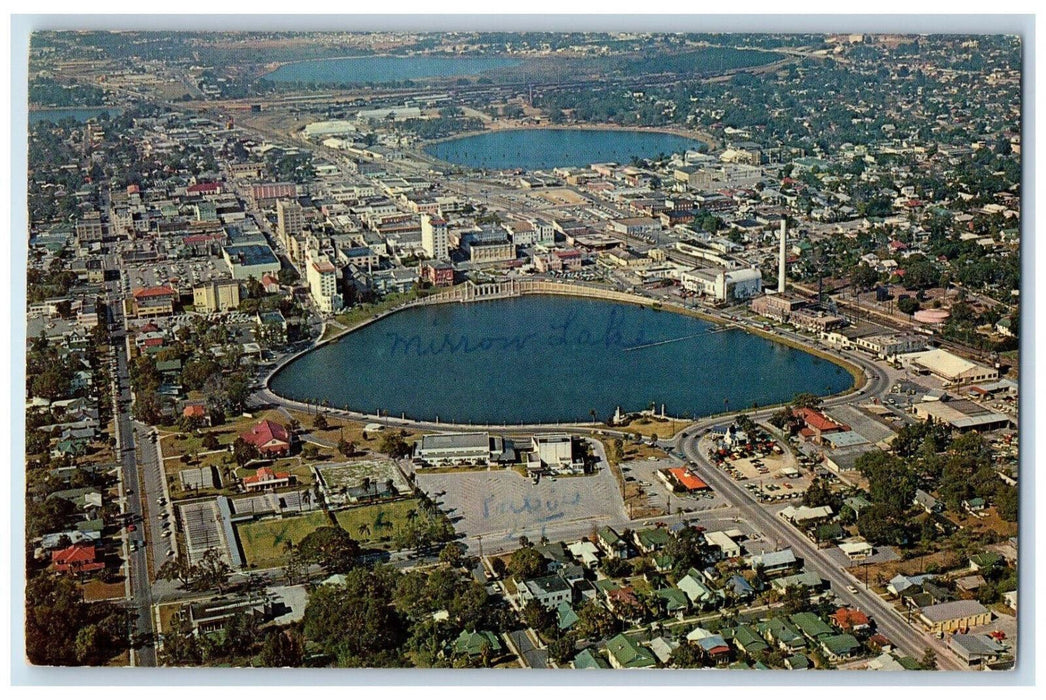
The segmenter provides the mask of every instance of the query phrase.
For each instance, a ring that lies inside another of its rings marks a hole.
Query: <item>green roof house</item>
[[[606,646],[609,656],[611,667],[621,669],[644,668],[654,667],[656,663],[653,653],[630,639],[623,634],[619,634],[607,641]]]
[[[578,669],[610,669],[609,665],[600,655],[589,648],[578,653],[572,661],[573,668]]]
[[[489,631],[483,631],[469,632],[464,629],[452,646],[456,654],[465,654],[471,658],[479,657],[486,653],[492,656],[502,653],[502,646],[496,635]]]
[[[818,616],[811,612],[802,612],[790,616],[790,620],[808,640],[815,641],[821,637],[833,635],[834,630]]]
[[[822,649],[829,660],[834,661],[846,658],[850,658],[859,652],[861,648],[861,644],[853,635],[847,634],[840,634],[821,638],[819,641]]]

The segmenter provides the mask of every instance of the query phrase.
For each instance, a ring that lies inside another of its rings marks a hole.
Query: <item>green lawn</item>
[[[292,518],[274,519],[245,523],[237,526],[237,531],[247,564],[263,568],[280,566],[286,563],[287,552],[284,548],[286,542],[298,543],[309,534],[320,527],[330,526],[330,521],[326,513],[319,511]]]
[[[385,538],[391,538],[398,528],[408,525],[408,513],[413,510],[417,513],[419,520],[424,517],[416,499],[398,501],[362,506],[339,511],[334,514],[335,521],[363,546],[375,546]]]

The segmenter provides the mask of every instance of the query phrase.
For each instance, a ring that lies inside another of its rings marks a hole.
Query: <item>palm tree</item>
[[[362,538],[371,534],[371,530],[370,526],[366,523],[362,523],[357,527],[359,536]]]

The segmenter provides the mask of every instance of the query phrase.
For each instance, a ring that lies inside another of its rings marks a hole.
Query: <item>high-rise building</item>
[[[428,257],[435,260],[449,260],[449,246],[446,220],[430,214],[421,214],[422,230],[422,247]]]
[[[277,232],[280,240],[285,247],[289,248],[289,239],[299,235],[304,227],[304,219],[303,208],[296,200],[282,199],[276,203],[277,217]]]
[[[338,281],[337,270],[326,255],[311,250],[306,252],[306,275],[311,294],[319,309],[325,313],[332,313],[340,310],[343,306],[343,300],[341,295],[338,291]]]

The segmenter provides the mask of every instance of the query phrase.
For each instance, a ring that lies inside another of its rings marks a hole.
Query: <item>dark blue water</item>
[[[380,83],[430,77],[469,76],[496,69],[516,66],[522,62],[518,59],[495,57],[434,57],[424,56],[410,57],[370,56],[304,61],[285,65],[261,77],[276,82],[336,83],[345,84]]]
[[[28,111],[28,121],[30,125],[45,121],[58,122],[64,119],[71,117],[80,122],[85,122],[89,119],[95,117],[104,112],[113,117],[118,115],[123,111],[119,108],[113,107],[85,107],[81,108],[71,108],[36,110]]]
[[[673,134],[644,131],[580,129],[519,129],[484,133],[437,143],[424,148],[429,155],[451,163],[477,168],[500,169],[546,169],[564,166],[580,166],[602,162],[629,163],[633,157],[654,157],[661,153],[669,154],[697,149],[702,142]]]
[[[373,413],[380,411],[422,420],[464,423],[528,423],[591,420],[591,410],[603,421],[619,406],[629,412],[664,403],[669,414],[697,416],[790,400],[797,393],[830,394],[852,386],[851,375],[833,363],[739,330],[726,330],[695,318],[605,301],[553,296],[528,296],[514,299],[412,308],[391,316],[304,355],[272,378],[273,391],[288,398]],[[632,350],[627,349],[674,338],[679,341]]]

